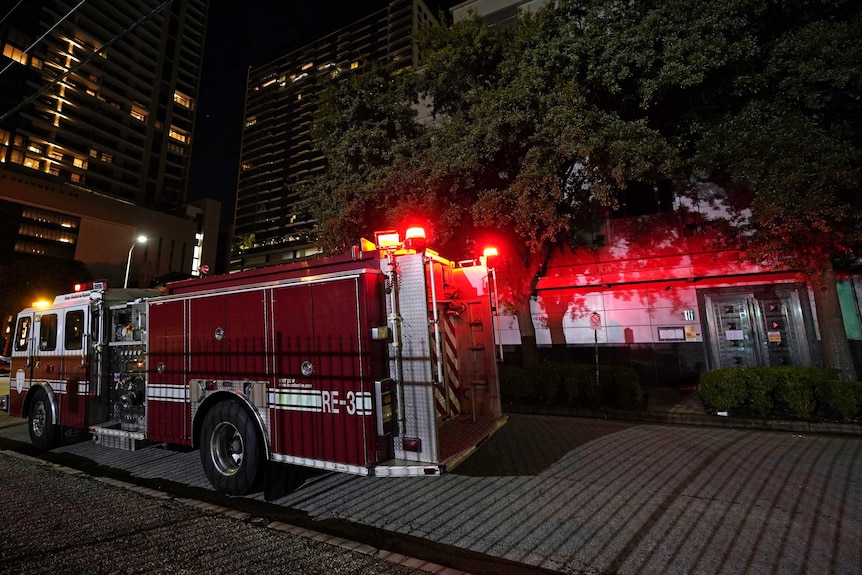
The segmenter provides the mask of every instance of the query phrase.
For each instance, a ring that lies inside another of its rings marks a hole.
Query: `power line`
[[[12,115],[18,112],[41,96],[43,94],[72,74],[76,72],[93,58],[103,52],[117,41],[140,26],[153,18],[173,2],[173,0],[166,0],[148,14],[133,24],[122,31],[67,71],[42,87],[29,97],[0,117],[0,123]]]
[[[12,14],[17,7],[23,2],[23,0],[19,0],[17,4],[9,10],[9,12],[0,20],[0,24],[2,24],[4,20],[5,21],[8,16]]]
[[[81,0],[78,5],[71,10],[41,36],[22,52],[24,54],[28,54],[30,50],[40,42],[58,26],[80,7],[82,5],[87,1],[85,0]],[[0,70],[0,76],[7,71],[10,67],[17,62],[13,59],[7,65],[3,70]]]

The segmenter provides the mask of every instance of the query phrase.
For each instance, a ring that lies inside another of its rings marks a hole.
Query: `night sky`
[[[193,148],[188,199],[213,198],[222,202],[223,224],[232,224],[237,177],[247,70],[249,66],[261,63],[298,48],[387,6],[389,0],[341,0],[337,3],[317,0],[246,0],[242,2],[227,2],[217,0],[211,2]],[[425,2],[436,13],[441,3]],[[460,3],[443,1],[446,7]]]

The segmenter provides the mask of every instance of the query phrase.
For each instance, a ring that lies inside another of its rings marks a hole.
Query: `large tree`
[[[317,124],[318,143],[330,159],[330,170],[309,187],[321,237],[329,238],[329,247],[350,243],[371,226],[419,218],[430,224],[437,242],[474,250],[480,238],[492,234],[506,243],[498,267],[506,268],[514,309],[519,317],[525,352],[535,348],[528,302],[553,250],[582,243],[593,210],[615,207],[620,194],[671,182],[682,195],[697,178],[714,182],[754,202],[742,205],[755,214],[744,221],[747,254],[760,263],[790,266],[812,277],[828,362],[854,378],[846,340],[838,332],[840,320],[828,261],[859,240],[860,90],[860,10],[856,1],[706,0],[695,9],[673,1],[561,0],[511,26],[485,27],[478,18],[424,31],[421,38],[425,66],[416,72],[373,66],[326,91]],[[415,112],[428,98],[432,122],[417,122]]]

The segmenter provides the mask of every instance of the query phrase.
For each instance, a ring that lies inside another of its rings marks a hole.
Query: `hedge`
[[[706,408],[713,412],[725,412],[738,416],[754,416],[766,418],[790,418],[809,420],[852,421],[862,416],[862,383],[842,381],[838,379],[839,370],[830,368],[778,366],[772,367],[737,368],[720,369],[702,373],[698,390]]]
[[[544,363],[530,369],[503,364],[499,368],[501,395],[504,402],[538,405],[559,405],[586,408],[597,408],[640,409],[643,401],[643,394],[636,371],[626,367],[607,365],[599,365],[599,383],[596,382],[596,366],[587,364]]]

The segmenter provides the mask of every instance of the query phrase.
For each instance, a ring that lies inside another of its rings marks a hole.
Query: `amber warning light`
[[[406,230],[403,242],[397,231],[391,230],[375,232],[375,243],[378,249],[395,251],[403,249],[410,250],[417,252],[424,252],[427,246],[426,236],[424,228],[420,227],[411,227]]]

